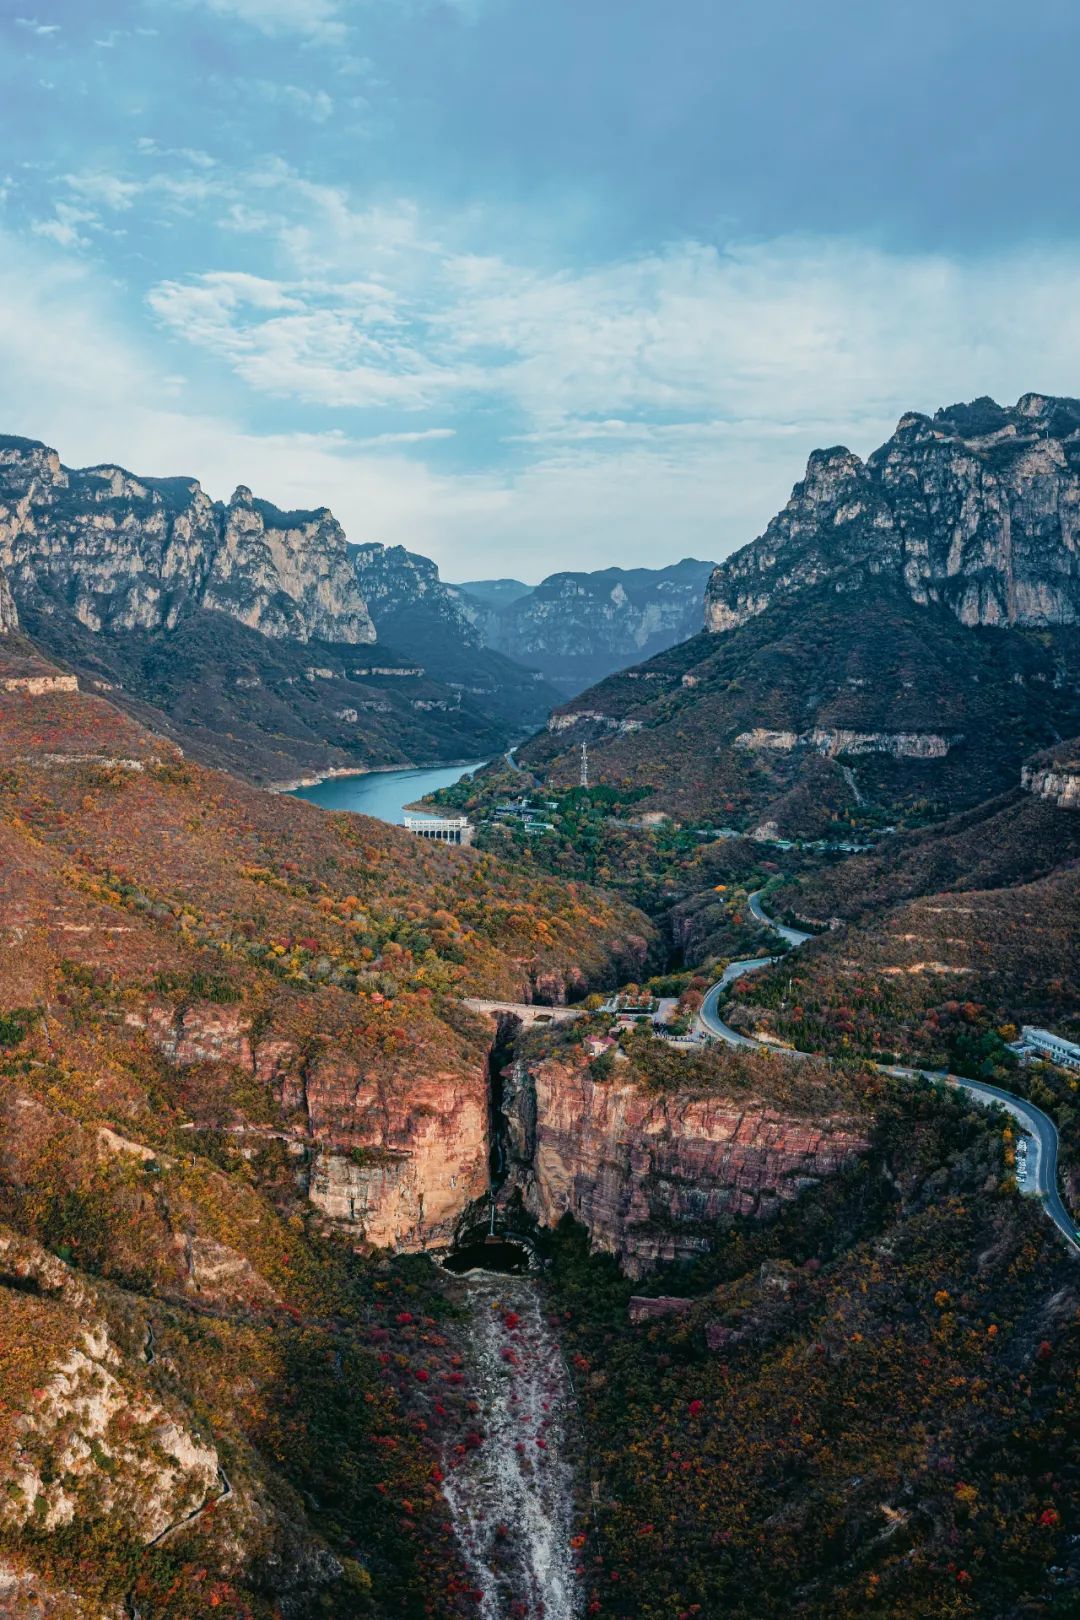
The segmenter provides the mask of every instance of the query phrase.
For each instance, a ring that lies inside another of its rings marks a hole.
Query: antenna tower
[[[581,746],[581,755],[580,786],[584,789],[588,789],[589,785],[589,765],[587,744],[583,742]]]

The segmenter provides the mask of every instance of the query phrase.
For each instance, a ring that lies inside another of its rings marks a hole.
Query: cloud
[[[319,88],[312,90],[296,84],[263,79],[248,81],[239,81],[239,88],[245,89],[265,102],[274,105],[318,123],[326,123],[334,114],[334,101],[325,89]]]
[[[61,26],[57,24],[48,24],[40,23],[36,18],[16,17],[14,21],[16,26],[40,37],[50,36],[61,32]]]
[[[521,253],[482,251],[498,224],[485,216],[434,218],[406,199],[358,210],[344,189],[310,183],[275,162],[239,174],[191,164],[144,177],[78,176],[40,232],[36,258],[5,242],[0,279],[0,360],[12,399],[31,417],[9,427],[56,438],[68,459],[122,459],[146,471],[191,471],[220,493],[244,481],[284,504],[334,507],[352,537],[398,542],[432,554],[451,578],[505,569],[507,554],[524,578],[614,556],[627,563],[659,563],[684,554],[719,557],[754,536],[786,498],[812,447],[845,441],[864,454],[887,436],[901,413],[987,392],[1008,400],[1029,389],[1073,393],[1080,370],[1080,318],[1070,315],[1080,250],[1068,246],[970,259],[891,254],[861,242],[799,237],[721,247],[691,240],[593,265],[539,265]],[[131,335],[131,311],[84,257],[63,273],[46,249],[77,246],[102,215],[126,217],[148,198],[215,214],[219,252],[274,273],[224,268],[161,280],[148,291],[154,323]],[[184,352],[201,357],[199,374],[232,413],[216,415],[169,376],[184,370]],[[247,418],[294,427],[254,433]],[[341,431],[322,431],[328,408]]]
[[[417,444],[427,442],[450,439],[456,437],[456,430],[451,428],[433,428],[424,430],[385,432],[355,441],[367,449],[396,445]]]
[[[463,373],[442,368],[407,337],[407,322],[392,291],[377,282],[356,281],[329,286],[316,283],[280,283],[248,275],[215,272],[180,281],[164,282],[151,290],[148,304],[162,325],[184,340],[223,359],[244,382],[257,391],[316,404],[359,408],[380,405],[419,408],[462,387]]]
[[[188,5],[205,9],[222,18],[242,23],[270,36],[295,34],[317,43],[336,44],[344,40],[346,29],[342,16],[344,8],[337,0],[184,0]]]
[[[63,178],[63,182],[71,193],[88,201],[115,211],[125,211],[132,207],[142,188],[139,183],[100,171],[67,174]]]
[[[538,269],[514,257],[462,251],[456,244],[457,223],[429,219],[408,202],[355,211],[344,190],[308,183],[278,165],[245,178],[244,196],[266,198],[265,208],[237,200],[229,217],[235,230],[264,238],[292,269],[254,299],[216,271],[165,282],[150,291],[150,308],[178,337],[216,355],[253,389],[329,407],[391,406],[416,410],[479,398],[525,425],[510,430],[516,444],[652,442],[722,433],[732,421],[758,421],[766,435],[790,423],[857,437],[914,403],[931,403],[976,384],[998,387],[1026,369],[1032,355],[1060,356],[1062,326],[1055,299],[1066,307],[1078,254],[1068,249],[962,261],[935,255],[892,255],[857,241],[794,238],[721,247],[693,240],[588,268]]]

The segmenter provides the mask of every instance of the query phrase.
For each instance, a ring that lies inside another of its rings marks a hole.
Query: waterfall
[[[481,1595],[479,1620],[505,1620],[511,1615],[537,1620],[574,1620],[581,1610],[581,1593],[571,1542],[574,1514],[573,1474],[566,1455],[567,1417],[572,1395],[558,1339],[545,1317],[540,1289],[533,1277],[509,1277],[474,1271],[469,1274],[467,1304],[472,1355],[473,1391],[481,1409],[463,1456],[454,1453],[446,1458],[444,1488],[469,1571]]]

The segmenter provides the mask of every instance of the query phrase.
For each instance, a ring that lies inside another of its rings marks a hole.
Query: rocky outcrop
[[[1035,796],[1064,809],[1080,809],[1080,765],[1070,769],[1066,766],[1032,766],[1024,766],[1021,775],[1021,784],[1024,789]]]
[[[349,558],[344,533],[329,511],[283,512],[240,486],[226,506],[212,501],[193,478],[139,478],[108,464],[78,471],[65,468],[54,450],[33,441],[0,437],[0,567],[6,570],[15,600],[31,602],[44,615],[68,611],[90,632],[173,629],[183,616],[200,607],[224,613],[272,638],[366,643],[376,637]]]
[[[337,1058],[325,1058],[307,1074],[305,1088],[311,1134],[318,1143],[310,1183],[310,1200],[332,1220],[352,1226],[367,1242],[400,1251],[449,1246],[462,1214],[486,1191],[488,1179],[488,1082],[482,1070],[472,1079],[436,1071],[400,1092]]]
[[[0,634],[6,634],[18,629],[18,616],[16,606],[5,573],[0,568]]]
[[[430,559],[399,546],[389,547],[379,544],[366,544],[349,547],[359,586],[381,639],[398,641],[392,632],[402,614],[419,614],[439,624],[465,646],[478,649],[485,643],[458,589],[443,582],[436,564]]]
[[[697,633],[702,627],[701,595],[712,565],[690,558],[666,568],[625,570],[617,568],[588,572],[568,572],[551,575],[534,588],[517,587],[517,582],[481,582],[460,588],[465,607],[490,646],[536,667],[563,692],[578,691],[613,671],[651,656]],[[516,587],[502,595],[492,588],[502,583]]]
[[[31,1520],[43,1530],[57,1530],[92,1515],[122,1514],[147,1544],[203,1504],[218,1489],[219,1461],[216,1449],[193,1434],[178,1411],[170,1411],[151,1389],[134,1385],[93,1294],[64,1263],[27,1239],[0,1232],[0,1266],[6,1286],[5,1299],[12,1328],[40,1327],[42,1360],[31,1402],[14,1422],[14,1443],[0,1464],[0,1529],[12,1533]]]
[[[441,1070],[397,1084],[389,1073],[365,1073],[355,1061],[334,1049],[310,1060],[291,1042],[274,1037],[254,1038],[251,1017],[239,1008],[199,1002],[178,1011],[158,1003],[126,1012],[127,1027],[145,1032],[167,1059],[182,1066],[218,1062],[239,1068],[273,1090],[291,1121],[290,1138],[296,1150],[310,1157],[308,1189],[311,1202],[332,1220],[354,1229],[357,1236],[377,1246],[409,1251],[448,1244],[463,1213],[487,1189],[488,1115],[487,1078],[480,1066],[474,1076]]]
[[[916,604],[942,603],[966,625],[1041,627],[1076,623],[1080,617],[1080,401],[1027,394],[1011,409],[986,398],[938,411],[932,418],[914,412],[902,418],[892,438],[865,462],[844,447],[815,451],[789,502],[759,538],[715,569],[706,592],[706,627],[720,634],[761,613],[780,596],[833,580],[839,590],[858,583],[860,575],[888,575],[901,583]]]
[[[803,733],[756,728],[735,737],[734,746],[750,750],[766,750],[790,752],[798,748],[811,748],[828,758],[835,758],[841,755],[888,754],[897,759],[943,759],[951,747],[963,739],[930,733],[867,733],[848,730],[819,728]]]
[[[525,1208],[541,1225],[554,1226],[568,1212],[588,1228],[594,1249],[617,1255],[626,1273],[639,1277],[657,1263],[708,1253],[727,1220],[737,1215],[765,1217],[870,1146],[864,1125],[844,1118],[791,1118],[758,1100],[737,1101],[710,1093],[650,1094],[634,1081],[594,1080],[586,1067],[550,1059],[531,1066],[519,1061],[508,1071],[503,1095],[512,1165],[507,1190],[520,1194]]]

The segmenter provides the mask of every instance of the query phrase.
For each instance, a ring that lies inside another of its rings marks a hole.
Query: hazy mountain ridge
[[[374,623],[379,643],[388,643],[424,665],[430,675],[458,691],[480,699],[486,709],[520,734],[541,723],[563,695],[537,671],[488,645],[460,588],[442,582],[438,567],[431,559],[403,548],[373,543],[349,547],[359,585]]]
[[[552,574],[532,589],[515,580],[479,581],[458,587],[465,600],[465,607],[490,647],[535,666],[565,694],[573,694],[606,675],[694,635],[703,625],[702,593],[710,573],[711,564],[688,558],[664,568],[610,569]]]

